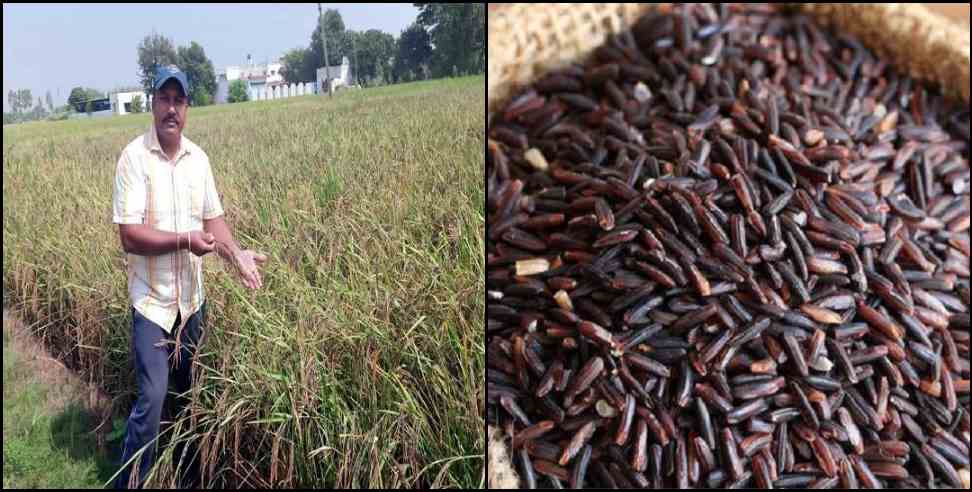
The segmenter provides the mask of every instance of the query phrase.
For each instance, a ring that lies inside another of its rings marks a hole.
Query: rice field
[[[205,257],[205,294],[209,304],[209,324],[196,366],[190,411],[163,425],[159,460],[148,486],[173,487],[172,443],[194,439],[201,451],[205,487],[484,487],[484,216],[485,81],[483,76],[423,82],[341,93],[332,98],[309,96],[189,109],[184,134],[208,152],[231,230],[242,247],[266,252],[270,257],[259,292],[243,288],[232,269],[213,254]],[[3,127],[3,301],[59,360],[114,398],[116,415],[127,416],[136,393],[130,342],[131,319],[123,251],[110,214],[115,165],[122,147],[149,127],[150,114],[97,119],[30,123]]]

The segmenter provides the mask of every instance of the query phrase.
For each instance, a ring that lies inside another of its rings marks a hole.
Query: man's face
[[[169,137],[176,138],[180,137],[186,121],[188,102],[187,97],[183,94],[177,81],[169,80],[158,90],[153,99],[153,112],[156,129],[162,138]]]

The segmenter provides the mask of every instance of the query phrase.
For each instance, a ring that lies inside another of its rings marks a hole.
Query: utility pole
[[[351,71],[352,75],[352,79],[356,85],[357,83],[357,76],[358,62],[356,48],[355,35],[351,36],[352,41],[352,45],[354,60],[354,64]]]
[[[324,75],[324,82],[327,87],[329,97],[332,97],[331,87],[329,73],[329,63],[326,44],[325,32],[322,9],[322,4],[318,2],[319,14],[319,24],[321,32],[321,38],[324,56],[324,66],[325,70]]]

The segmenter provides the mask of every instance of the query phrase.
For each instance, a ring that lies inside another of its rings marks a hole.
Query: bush
[[[131,113],[142,113],[144,109],[141,96],[137,95],[132,98],[131,105]]]
[[[248,96],[246,84],[243,80],[236,80],[231,83],[229,89],[228,102],[231,103],[248,101]]]
[[[210,95],[204,90],[201,89],[197,91],[193,91],[191,105],[195,107],[202,106],[210,105],[212,103]]]

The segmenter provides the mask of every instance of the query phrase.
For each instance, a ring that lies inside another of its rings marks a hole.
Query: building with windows
[[[142,107],[142,112],[151,112],[151,95],[147,96],[144,92],[138,91],[130,92],[116,92],[110,96],[111,108],[112,112],[117,115],[132,114],[132,104],[133,100],[136,96],[140,96]]]
[[[217,72],[216,76],[217,82],[217,89],[214,103],[226,103],[228,99],[229,86],[232,81],[243,80],[247,83],[247,91],[272,91],[274,87],[284,86],[286,84],[280,72],[282,65],[278,60],[265,64],[247,64],[235,66],[229,66]]]
[[[316,73],[317,75],[317,86],[322,88],[322,93],[327,92],[328,88],[325,83],[325,79],[329,80],[332,89],[335,90],[341,87],[349,87],[352,83],[352,74],[349,59],[345,56],[342,60],[342,64],[340,65],[318,68]]]

